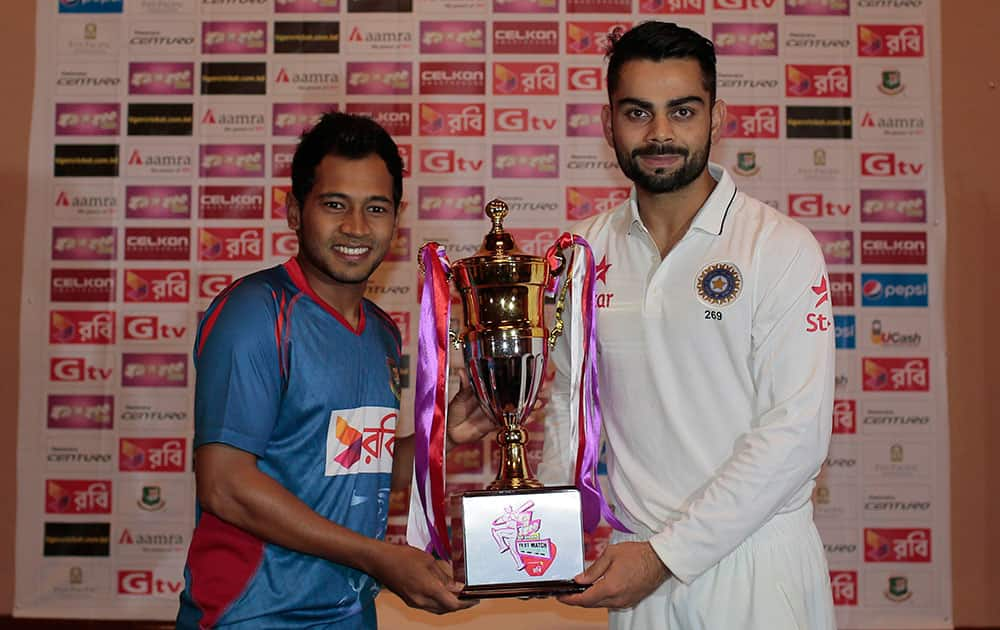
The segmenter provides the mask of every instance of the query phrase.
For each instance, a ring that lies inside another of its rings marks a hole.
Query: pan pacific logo
[[[504,508],[504,513],[493,520],[491,524],[491,533],[501,555],[506,554],[512,559],[517,571],[523,571],[532,578],[544,575],[554,561],[557,551],[556,546],[550,538],[541,538],[542,519],[535,519],[533,510],[534,502],[529,500],[516,509],[510,505]]]
[[[714,306],[724,306],[730,304],[739,296],[742,286],[742,277],[740,271],[734,264],[721,262],[709,265],[704,268],[699,275],[696,284],[697,293],[702,300]]]

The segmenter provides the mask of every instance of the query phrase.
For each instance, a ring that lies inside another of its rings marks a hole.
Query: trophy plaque
[[[454,341],[462,347],[471,385],[481,405],[496,426],[501,458],[497,477],[486,489],[453,496],[451,533],[455,576],[466,585],[460,596],[465,598],[542,596],[584,590],[572,578],[585,569],[580,492],[573,486],[545,487],[531,475],[527,465],[525,444],[527,435],[522,427],[535,403],[543,380],[550,347],[563,328],[558,308],[555,330],[550,333],[544,322],[544,297],[553,275],[561,270],[549,259],[520,252],[502,223],[508,211],[506,203],[493,199],[485,209],[493,224],[477,254],[454,262],[450,276],[460,294],[464,310],[464,325]]]

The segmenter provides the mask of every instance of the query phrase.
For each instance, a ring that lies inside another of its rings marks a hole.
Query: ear
[[[726,104],[722,99],[717,99],[712,107],[711,114],[711,139],[713,144],[717,143],[726,120],[727,112]]]
[[[290,191],[286,196],[287,222],[288,227],[297,233],[301,225],[301,209],[297,200],[293,194]]]
[[[606,104],[602,108],[601,112],[602,124],[605,140],[609,147],[614,148],[614,137],[612,127],[612,113],[611,106]]]

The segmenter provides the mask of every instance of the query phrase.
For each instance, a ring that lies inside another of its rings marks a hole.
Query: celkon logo
[[[424,95],[435,94],[464,94],[481,95],[485,93],[485,63],[479,62],[423,62],[420,67],[420,94]]]
[[[598,92],[602,91],[604,82],[601,68],[597,67],[569,67],[567,73],[567,82],[569,91],[574,92],[578,91],[587,92]]]
[[[517,132],[550,131],[556,127],[557,119],[533,115],[528,108],[512,108],[496,107],[494,111],[494,130],[500,132]]]
[[[57,382],[106,382],[111,379],[113,368],[95,365],[83,357],[50,357],[50,381]]]
[[[215,297],[231,284],[233,280],[232,274],[200,274],[198,277],[199,298],[207,299],[211,299]]]
[[[122,595],[140,595],[149,596],[176,595],[180,593],[184,584],[183,580],[174,581],[155,577],[153,571],[118,571],[118,593]]]
[[[188,327],[162,323],[156,315],[125,315],[124,320],[124,339],[138,341],[175,340],[184,338]]]
[[[861,176],[878,177],[915,177],[923,174],[924,164],[902,160],[893,152],[875,152],[871,153],[863,152],[861,156]]]
[[[495,22],[493,26],[493,54],[499,54],[558,54],[558,22],[533,22]]]
[[[825,199],[822,194],[814,193],[806,193],[804,194],[789,194],[788,199],[789,216],[797,218],[817,219],[824,218],[842,218],[850,215],[852,207],[850,203],[839,203]]]
[[[481,159],[470,159],[460,156],[454,149],[420,149],[419,154],[420,172],[437,174],[456,173],[469,173],[482,171],[485,161]]]

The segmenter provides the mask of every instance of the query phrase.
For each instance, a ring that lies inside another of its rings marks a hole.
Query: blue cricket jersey
[[[356,330],[311,290],[296,260],[241,278],[218,296],[203,316],[195,344],[196,387],[194,447],[217,441],[256,454],[258,468],[327,519],[372,538],[384,538],[388,513],[394,430],[399,406],[400,334],[393,320],[370,301],[363,300]],[[186,586],[180,598],[177,628],[222,627],[243,628],[374,628],[378,584],[369,576],[354,569],[268,543],[199,509],[185,570]]]

